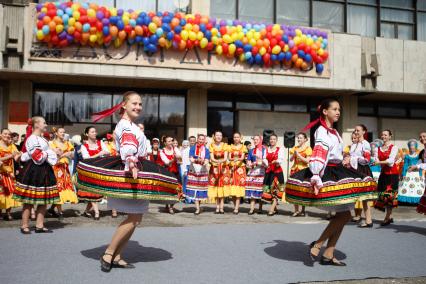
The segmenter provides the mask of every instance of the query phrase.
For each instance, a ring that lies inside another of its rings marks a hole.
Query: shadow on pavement
[[[392,229],[396,232],[394,233],[416,233],[421,235],[426,236],[426,230],[425,228],[408,225],[391,224],[389,225],[384,227],[380,227],[380,226],[376,229]]]
[[[265,253],[272,257],[283,260],[301,262],[306,266],[313,267],[314,263],[311,259],[309,255],[309,245],[302,242],[295,241],[275,240],[269,243],[274,245],[264,249]],[[340,260],[346,259],[346,254],[338,250],[335,250],[335,257]]]
[[[172,254],[165,250],[159,248],[149,247],[145,247],[141,245],[136,241],[129,241],[122,254],[123,258],[130,263],[147,262],[153,262],[166,261],[172,259]],[[82,255],[88,258],[99,260],[104,253],[107,247],[106,245],[95,248],[81,251]]]

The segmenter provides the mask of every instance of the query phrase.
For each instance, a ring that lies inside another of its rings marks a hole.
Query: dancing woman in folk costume
[[[423,177],[426,170],[426,131],[424,131],[420,133],[419,138],[420,143],[422,143],[424,147],[422,151],[420,152],[419,157],[419,163],[416,165],[410,166],[408,170],[410,172],[415,172],[421,170],[423,173]],[[417,212],[421,214],[425,214],[426,216],[426,185],[424,191],[424,192],[417,207]]]
[[[208,195],[209,199],[216,201],[216,209],[215,214],[224,214],[224,199],[230,195],[230,172],[229,167],[227,163],[228,157],[228,145],[222,141],[223,135],[221,131],[215,131],[213,136],[213,140],[209,147],[210,155],[210,163],[209,178]]]
[[[52,128],[55,135],[55,139],[49,143],[50,148],[57,154],[58,161],[56,165],[52,166],[55,173],[60,199],[59,203],[52,205],[48,212],[52,215],[58,217],[61,221],[63,218],[62,207],[61,205],[67,202],[74,204],[78,203],[77,195],[75,194],[69,169],[69,165],[70,161],[74,154],[74,147],[69,141],[65,141],[65,129],[61,127],[59,128]],[[55,206],[58,209],[58,215],[54,210]]]
[[[253,137],[254,144],[254,148],[249,151],[246,165],[249,170],[248,171],[246,181],[246,198],[250,200],[250,208],[249,215],[253,215],[256,199],[259,203],[259,209],[258,214],[262,213],[261,207],[262,205],[263,183],[265,174],[265,170],[268,166],[268,161],[266,158],[266,148],[262,144],[262,138],[259,134]]]
[[[327,241],[327,245],[320,262],[323,265],[345,266],[345,264],[334,257],[334,253],[335,247],[346,223],[350,221],[351,217],[351,212],[357,199],[362,196],[375,196],[376,184],[372,178],[364,175],[352,169],[348,169],[342,165],[343,142],[338,132],[333,128],[333,124],[339,120],[340,116],[340,106],[337,100],[331,99],[327,99],[321,103],[319,110],[320,112],[320,119],[312,122],[305,127],[304,131],[318,124],[319,126],[315,133],[315,145],[312,156],[309,162],[309,168],[300,171],[294,174],[288,179],[286,187],[286,198],[288,202],[301,205],[319,207],[325,210],[337,212],[335,216],[330,222],[319,238],[310,245],[310,254],[314,261],[318,256],[324,243]]]
[[[164,166],[169,172],[173,173],[180,183],[181,179],[179,173],[179,165],[182,161],[182,157],[179,149],[173,145],[173,138],[169,136],[165,136],[167,137],[164,137],[164,143],[165,147],[160,152],[160,157]],[[172,204],[166,204],[165,210],[169,212],[169,214],[173,214],[175,213],[174,208],[174,204],[170,203]]]
[[[23,203],[21,233],[26,234],[30,234],[29,224],[29,220],[31,209],[34,205],[37,205],[36,215],[36,233],[46,233],[51,231],[44,227],[44,217],[46,210],[46,205],[58,203],[60,199],[55,176],[52,166],[57,163],[57,154],[50,149],[47,140],[41,136],[46,130],[47,125],[43,117],[35,116],[29,121],[31,125],[29,126],[26,140],[24,144],[23,154],[20,160],[25,163],[17,178],[15,190],[14,199]]]
[[[5,221],[9,221],[13,220],[13,219],[10,213],[12,208],[21,206],[21,204],[13,199],[13,194],[15,190],[15,176],[14,161],[18,161],[21,155],[11,138],[11,133],[7,128],[2,129],[0,139],[0,216],[2,210],[5,209],[6,213],[3,218]]]
[[[161,150],[159,146],[160,146],[160,140],[157,138],[153,138],[152,141],[152,149],[151,153],[148,154],[147,159],[159,165],[163,166],[164,164],[160,156]]]
[[[233,136],[234,143],[229,146],[229,150],[228,157],[230,170],[231,174],[230,189],[230,195],[233,199],[234,205],[234,209],[233,213],[236,215],[239,213],[240,199],[245,197],[246,177],[246,170],[245,159],[248,152],[244,144],[242,144],[242,138],[240,133],[236,132]]]
[[[81,146],[81,152],[83,160],[96,158],[100,157],[104,157],[110,155],[107,147],[103,141],[97,139],[97,129],[93,126],[88,126],[85,130],[85,134],[88,141]],[[77,194],[80,201],[88,202],[86,208],[83,214],[83,216],[90,218],[94,217],[94,220],[99,220],[100,216],[98,202],[102,200],[103,196],[99,194],[95,194],[87,191],[82,188],[78,188]],[[94,216],[91,215],[90,212],[93,208]]]
[[[269,211],[267,216],[272,216],[276,214],[277,210],[278,200],[282,199],[284,190],[284,178],[283,171],[281,165],[284,161],[284,149],[276,146],[278,138],[276,134],[272,134],[270,137],[270,146],[266,150],[266,158],[268,162],[268,166],[265,171],[264,184],[263,190],[262,199],[272,203]]]
[[[369,165],[371,158],[371,149],[370,145],[366,140],[367,133],[367,129],[365,125],[361,124],[356,126],[354,132],[357,138],[357,142],[351,145],[350,152],[350,163],[351,167],[357,171],[362,174],[373,178],[373,176]],[[372,200],[378,199],[376,198],[368,200],[364,198],[360,198],[355,205],[355,217],[351,219],[358,223],[361,219],[361,213],[363,209],[365,216],[365,223],[360,225],[359,227],[364,228],[369,228],[373,226],[371,212]]]
[[[398,202],[404,202],[414,204],[418,204],[423,194],[425,186],[425,181],[423,177],[423,170],[409,172],[408,170],[411,166],[419,164],[420,158],[418,151],[418,142],[414,139],[410,139],[407,144],[409,152],[405,155],[401,181],[400,182],[398,190]]]
[[[399,181],[399,171],[396,162],[399,148],[391,143],[392,133],[390,130],[384,130],[380,136],[384,143],[381,147],[377,148],[375,155],[376,159],[375,164],[381,166],[381,171],[378,183],[378,191],[379,195],[377,200],[374,205],[375,208],[382,211],[386,211],[386,215],[383,222],[382,221],[381,226],[386,226],[393,223],[392,213],[392,209],[398,206],[398,202],[397,198]]]
[[[209,163],[210,155],[209,149],[205,146],[206,136],[203,134],[198,134],[196,144],[190,148],[189,155],[190,165],[188,173],[188,177],[186,191],[184,195],[188,200],[195,202],[196,208],[195,215],[199,215],[201,213],[200,208],[200,202],[208,199],[208,193],[209,177],[207,167]]]
[[[145,135],[135,123],[142,111],[142,98],[135,92],[126,92],[123,96],[123,101],[112,108],[94,115],[94,122],[111,115],[119,109],[122,117],[115,129],[118,156],[112,156],[100,157],[84,160],[78,164],[77,188],[108,197],[108,209],[115,208],[119,212],[128,214],[127,218],[118,226],[104,254],[100,259],[102,271],[109,272],[113,267],[126,268],[134,268],[121,258],[121,253],[141,220],[144,213],[148,212],[149,201],[172,202],[177,202],[177,191],[178,183],[176,177],[164,168],[157,165],[145,159],[147,147]]]
[[[292,165],[290,172],[290,176],[301,170],[308,168],[309,160],[312,154],[312,149],[307,142],[308,140],[306,133],[301,132],[296,135],[297,144],[299,145],[294,146],[290,151],[290,162],[293,162],[293,167]],[[305,216],[305,206],[300,206],[294,203],[294,212],[292,216],[293,217]],[[285,196],[283,196],[283,200],[285,200]],[[301,208],[301,210],[298,209]]]

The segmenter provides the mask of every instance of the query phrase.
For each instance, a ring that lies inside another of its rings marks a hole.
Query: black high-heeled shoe
[[[196,211],[195,210],[194,215],[198,215],[196,216],[200,215],[201,211]]]
[[[31,234],[31,232],[29,228],[27,227],[25,228],[20,228],[20,232],[23,234]]]
[[[248,214],[249,215],[254,215],[254,209],[253,211],[249,211]]]
[[[275,215],[277,213],[275,212],[268,212],[267,215],[268,216],[270,217]]]
[[[113,267],[116,268],[129,269],[133,269],[136,267],[132,264],[127,263],[125,264],[119,264],[120,260],[122,260],[123,259],[119,259],[119,260],[113,261]]]
[[[309,254],[312,261],[316,261],[318,257],[319,253],[321,249],[322,248],[317,246],[315,241],[314,241],[309,245],[310,249]],[[312,254],[312,248],[315,248],[319,250],[318,255],[316,255]]]
[[[36,227],[35,229],[35,233],[53,233],[53,231],[49,229],[44,227],[42,228],[38,228]]]
[[[360,228],[372,228],[373,227],[373,223],[365,223],[358,226]]]
[[[347,266],[346,263],[340,261],[335,258],[334,257],[330,259],[326,257],[322,256],[320,262],[321,265],[329,265],[343,267],[343,266]]]
[[[113,261],[112,261],[114,257],[112,254],[108,253],[105,252],[101,257],[100,260],[101,266],[101,270],[104,272],[110,272],[113,266]],[[111,262],[109,262],[105,261],[103,257],[105,257],[103,256],[107,255],[111,256]]]
[[[384,221],[379,225],[383,227],[385,226],[388,226],[389,225],[393,222],[392,219],[388,219],[387,221]]]

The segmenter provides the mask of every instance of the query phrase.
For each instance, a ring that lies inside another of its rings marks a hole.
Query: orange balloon
[[[90,34],[88,33],[83,33],[82,36],[82,40],[83,42],[87,42],[89,40]]]
[[[134,39],[136,36],[136,32],[133,30],[132,30],[129,35],[130,40],[131,39]]]
[[[51,18],[48,16],[44,16],[43,19],[43,23],[45,24],[49,24],[50,21],[51,23]]]
[[[67,33],[71,35],[74,34],[75,31],[75,27],[70,26],[69,28],[68,26]]]
[[[242,40],[243,44],[248,44],[248,40],[247,37],[244,37]]]
[[[74,26],[77,31],[81,32],[82,30],[82,24],[80,22],[76,22]]]
[[[298,59],[299,59],[297,54],[294,54],[291,59],[291,61],[295,63]]]
[[[201,23],[206,24],[207,24],[209,20],[208,17],[204,16],[203,16],[200,21]]]
[[[199,29],[200,31],[199,25],[195,24],[194,24],[192,28],[192,31],[196,33],[198,33]]]
[[[260,32],[261,36],[264,37],[265,37],[265,36],[267,33],[266,29],[262,29]]]
[[[115,26],[111,26],[110,28],[110,32],[111,36],[116,37],[118,33],[118,28]]]
[[[121,40],[124,40],[125,39],[127,34],[126,33],[123,29],[122,32],[121,30],[118,34],[118,38]]]
[[[62,24],[62,22],[63,22],[61,17],[57,16],[56,15],[53,19],[53,21],[57,24]]]
[[[179,44],[179,48],[180,50],[184,50],[186,47],[186,41],[182,40],[181,40]]]
[[[143,30],[141,26],[137,25],[138,26],[135,26],[134,30],[136,33],[136,35],[141,36],[143,35]]]
[[[266,37],[263,41],[264,43],[264,47],[267,48],[270,46],[270,42]]]
[[[56,23],[53,21],[52,20],[49,24],[50,31],[55,31],[56,29]]]
[[[296,67],[300,68],[302,66],[303,60],[300,58],[298,58],[295,63]]]
[[[179,19],[175,18],[173,18],[171,22],[171,25],[173,28],[179,25],[180,22]]]
[[[303,62],[301,66],[302,71],[303,70],[307,70],[308,68],[308,64],[305,62]]]
[[[263,45],[264,44],[262,40],[260,39],[258,40],[257,40],[256,44],[258,48],[261,48]]]
[[[89,31],[91,34],[96,34],[97,32],[97,28],[95,27],[91,27]]]
[[[158,42],[161,47],[165,47],[167,44],[167,42],[165,38],[160,38],[158,41]]]

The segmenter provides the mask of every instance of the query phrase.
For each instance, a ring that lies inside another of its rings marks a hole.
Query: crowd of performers
[[[417,140],[410,140],[405,157],[392,142],[392,131],[382,130],[381,139],[368,143],[366,139],[367,128],[363,125],[356,125],[352,138],[352,144],[345,149],[340,135],[332,126],[340,118],[340,105],[336,100],[330,99],[324,101],[319,108],[320,118],[312,122],[296,136],[296,146],[289,150],[291,166],[290,176],[285,183],[283,174],[284,148],[277,146],[277,135],[271,134],[268,143],[263,143],[261,134],[251,138],[253,143],[243,143],[243,136],[238,132],[234,134],[232,144],[224,143],[222,131],[215,131],[209,144],[203,133],[184,141],[179,149],[177,139],[166,135],[161,141],[155,138],[150,141],[145,137],[143,125],[135,123],[142,113],[141,97],[136,92],[128,92],[123,95],[123,102],[110,109],[94,115],[94,122],[120,111],[122,118],[106,142],[97,139],[96,127],[91,126],[86,128],[83,141],[72,144],[67,139],[64,128],[53,129],[54,139],[46,135],[47,126],[43,117],[33,117],[27,128],[27,135],[19,151],[8,129],[2,129],[0,144],[0,208],[6,210],[4,220],[11,220],[10,210],[14,207],[23,206],[21,230],[22,234],[31,234],[29,223],[31,218],[36,221],[35,233],[53,232],[44,226],[44,218],[46,211],[63,219],[61,204],[68,203],[87,202],[86,209],[82,215],[100,220],[98,202],[106,198],[113,217],[119,212],[129,215],[119,226],[101,261],[102,271],[109,271],[113,267],[133,267],[121,258],[121,251],[146,212],[150,201],[165,204],[167,212],[174,214],[174,204],[182,200],[195,205],[195,215],[202,214],[202,205],[207,202],[216,202],[215,214],[224,214],[225,199],[232,199],[234,207],[233,214],[238,215],[241,199],[250,202],[249,215],[262,212],[262,204],[269,204],[268,217],[276,214],[278,204],[288,202],[294,205],[293,217],[304,216],[306,206],[318,207],[334,214],[321,236],[311,244],[310,256],[315,260],[327,240],[326,248],[321,258],[322,265],[346,265],[334,258],[334,248],[345,224],[351,220],[359,222],[364,211],[365,221],[360,227],[372,227],[371,206],[387,213],[381,225],[386,226],[393,222],[392,211],[400,202],[418,203],[417,211],[426,214],[426,197],[424,193],[424,171],[426,167],[426,156],[424,148],[419,154]],[[316,126],[313,150],[309,145],[306,131]],[[421,132],[419,140],[426,147],[426,132]]]

